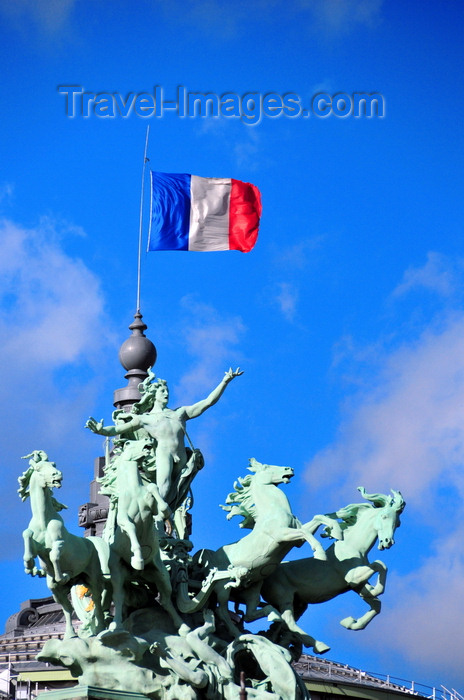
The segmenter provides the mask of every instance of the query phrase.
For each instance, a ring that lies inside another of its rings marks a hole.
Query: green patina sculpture
[[[159,536],[154,520],[160,515],[165,518],[169,512],[168,504],[161,498],[157,485],[151,481],[144,480],[143,464],[146,458],[150,459],[149,445],[145,444],[140,451],[141,441],[137,441],[135,445],[128,442],[120,454],[115,457],[112,469],[116,474],[113,490],[112,506],[103,537],[108,543],[110,548],[109,565],[113,590],[114,616],[111,628],[116,629],[122,626],[125,597],[124,590],[127,585],[136,576],[132,571],[137,571],[137,580],[140,584],[153,585],[159,593],[161,605],[169,614],[176,628],[181,628],[183,623],[171,600],[172,589],[168,572],[161,558]]]
[[[152,372],[141,386],[142,399],[133,406],[132,414],[119,412],[114,426],[105,427],[102,421],[98,422],[90,418],[85,425],[95,433],[110,436],[119,435],[131,439],[149,436],[153,441],[153,455],[156,468],[156,482],[161,496],[169,501],[170,489],[177,481],[188,460],[184,439],[186,435],[186,421],[199,416],[218,401],[231,381],[243,373],[238,369],[234,371],[230,369],[216,388],[211,392],[207,398],[190,406],[184,406],[174,410],[167,407],[169,391],[165,380],[159,379],[153,383],[149,381],[155,377]]]
[[[331,517],[341,519],[342,536],[329,547],[325,561],[309,558],[281,564],[272,575],[265,580],[261,592],[263,598],[278,609],[287,629],[299,634],[305,646],[313,647],[316,652],[323,652],[323,645],[304,632],[295,622],[295,607],[297,606],[299,618],[306,611],[308,604],[324,602],[350,590],[355,591],[371,608],[358,619],[351,617],[344,618],[340,624],[348,629],[356,630],[363,629],[381,611],[381,601],[377,598],[385,589],[387,566],[381,561],[368,562],[368,554],[378,538],[380,550],[391,548],[394,543],[393,534],[400,523],[399,516],[406,505],[400,493],[392,490],[393,497],[380,494],[367,495],[363,488],[359,487],[360,492],[370,503],[351,504],[331,515]],[[378,577],[374,586],[367,582],[376,572]],[[329,532],[322,535],[330,536]]]
[[[272,573],[292,547],[307,541],[313,546],[316,556],[325,559],[325,553],[321,545],[314,537],[314,533],[322,523],[340,535],[338,523],[322,515],[316,516],[303,526],[292,513],[287,497],[276,485],[288,482],[294,473],[292,468],[264,465],[251,458],[249,468],[252,474],[235,482],[235,490],[227,498],[228,505],[222,507],[229,512],[228,519],[235,515],[242,515],[244,519],[240,526],[251,529],[250,533],[237,542],[222,547],[216,551],[202,549],[192,558],[196,577],[209,582],[207,588],[193,598],[188,595],[187,584],[179,587],[177,605],[182,612],[192,612],[202,607],[213,591],[218,601],[217,614],[230,634],[235,637],[241,633],[232,621],[228,612],[229,598],[246,605],[244,620],[250,622],[267,616],[271,620],[280,619],[280,614],[270,605],[260,606],[260,591],[263,580]],[[221,571],[220,577],[216,574],[208,581],[208,574]],[[229,578],[223,578],[225,572],[229,572]]]
[[[219,400],[229,382],[242,371],[230,371],[205,400],[173,410],[167,407],[168,395],[167,384],[150,373],[140,387],[141,398],[127,413],[119,409],[113,413],[113,426],[89,419],[87,426],[94,432],[116,438],[101,481],[101,490],[110,497],[110,510],[103,536],[83,538],[69,534],[58,511],[64,508],[52,496],[52,489],[61,487],[62,474],[41,450],[29,454],[29,467],[20,478],[20,498],[30,497],[33,518],[24,533],[26,573],[45,576],[55,600],[63,606],[66,622],[65,640],[48,640],[38,658],[70,668],[81,684],[141,693],[151,698],[233,700],[239,697],[240,671],[245,671],[248,698],[260,700],[308,700],[307,691],[290,664],[300,656],[303,644],[322,654],[330,647],[307,634],[296,622],[308,604],[326,601],[348,590],[355,590],[370,607],[360,618],[346,617],[341,624],[349,629],[363,629],[380,610],[379,595],[384,591],[387,567],[380,561],[369,563],[367,556],[377,539],[380,549],[390,548],[404,503],[399,491],[390,496],[361,492],[366,501],[326,515],[316,515],[304,525],[296,517],[282,488],[293,477],[293,469],[249,460],[250,474],[237,480],[223,507],[229,521],[235,514],[243,517],[240,527],[250,531],[240,539],[217,550],[200,549],[192,556],[186,521],[191,483],[204,462],[201,453],[192,446],[185,430],[186,421],[198,416]],[[291,548],[309,542],[314,556],[289,563],[281,563]],[[270,624],[259,634],[250,634],[243,624],[268,617]],[[335,539],[326,551],[317,537],[320,526],[325,527],[320,536]],[[71,617],[73,606],[82,624],[77,636]],[[377,573],[377,580],[372,586],[368,580]],[[236,612],[228,609],[232,601]]]
[[[68,599],[68,595],[76,580],[89,588],[94,604],[94,610],[92,631],[97,632],[104,628],[103,600],[109,589],[109,547],[101,538],[91,537],[85,538],[76,536],[68,532],[59,511],[67,507],[58,502],[52,495],[52,488],[61,488],[62,474],[44,451],[38,450],[23,458],[30,458],[28,468],[19,478],[20,487],[18,491],[23,502],[30,497],[32,518],[27,529],[23,533],[25,549],[24,554],[25,572],[33,576],[46,576],[48,586],[55,600],[63,607],[66,623],[66,637],[74,637],[75,633],[72,622],[72,606]],[[40,568],[36,564],[36,558],[40,559]],[[107,607],[111,599],[107,596]]]

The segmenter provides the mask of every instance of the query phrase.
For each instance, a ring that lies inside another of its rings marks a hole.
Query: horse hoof
[[[131,566],[136,570],[144,570],[144,561],[142,557],[137,556],[133,555],[131,558]]]
[[[319,641],[316,641],[313,647],[314,652],[318,654],[323,654],[330,650],[330,647],[323,642]]]
[[[108,626],[107,629],[102,631],[98,636],[100,637],[108,633],[119,632],[125,631],[123,625],[122,627],[122,622],[119,623],[113,620]]]
[[[314,559],[316,559],[322,561],[327,561],[327,555],[324,549],[321,550],[317,549],[318,550],[314,551]]]
[[[356,620],[351,616],[349,616],[340,621],[340,624],[347,629],[352,629],[354,624],[356,623]]]
[[[183,623],[182,623],[179,628],[178,631],[178,635],[182,637],[186,637],[186,636],[191,630],[191,629],[187,624]]]
[[[278,622],[282,621],[282,618],[280,614],[276,611],[272,611],[267,617],[268,621],[271,622]]]
[[[110,625],[110,629],[99,632],[98,638],[103,645],[115,649],[119,649],[124,656],[129,648],[128,644],[133,638],[132,634],[122,627],[116,627],[112,629]],[[121,648],[125,646],[125,651]]]

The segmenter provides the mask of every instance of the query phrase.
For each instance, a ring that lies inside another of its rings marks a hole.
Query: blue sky
[[[463,691],[464,455],[464,249],[462,233],[463,97],[461,89],[463,11],[462,4],[390,0],[277,0],[228,3],[216,0],[66,1],[1,0],[2,89],[0,93],[0,338],[3,399],[1,569],[5,582],[1,612],[4,619],[25,599],[46,594],[42,585],[22,574],[22,532],[30,513],[16,495],[16,479],[25,466],[20,457],[33,449],[45,449],[65,473],[60,499],[68,504],[67,523],[76,532],[76,506],[87,501],[93,460],[101,451],[101,440],[82,428],[89,414],[110,421],[113,390],[125,384],[117,354],[135,310],[140,177],[146,126],[150,124],[149,165],[162,171],[235,178],[255,183],[262,191],[263,213],[259,241],[252,253],[151,253],[143,256],[142,311],[158,351],[157,374],[170,382],[173,407],[203,398],[232,364],[245,370],[214,408],[189,426],[193,442],[203,450],[208,463],[195,482],[194,547],[216,547],[240,537],[238,526],[219,509],[237,476],[245,474],[248,457],[295,467],[296,477],[286,489],[295,513],[303,520],[355,501],[360,483],[369,491],[401,490],[408,502],[394,547],[380,556],[390,569],[382,613],[364,632],[349,632],[337,624],[342,617],[361,614],[365,606],[354,594],[310,610],[303,620],[309,632],[331,645],[330,658],[368,670]],[[91,93],[150,93],[159,84],[171,100],[180,84],[193,92],[298,94],[306,106],[315,93],[381,92],[386,106],[384,118],[269,118],[251,126],[236,118],[183,118],[172,112],[158,118],[67,117],[60,85],[79,85]]]

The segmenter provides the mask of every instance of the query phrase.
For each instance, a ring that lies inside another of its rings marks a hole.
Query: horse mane
[[[101,484],[100,493],[109,496],[111,501],[117,500],[117,491],[116,487],[117,475],[117,459],[122,455],[122,449],[121,451],[114,452],[108,465],[104,465],[103,474],[102,478],[97,478],[98,483]]]
[[[400,493],[392,490],[393,496],[378,493],[372,494],[368,494],[363,486],[359,486],[358,490],[361,494],[368,502],[348,504],[348,505],[334,513],[327,514],[328,517],[341,520],[340,529],[343,531],[352,526],[357,522],[360,512],[365,512],[369,509],[384,507],[398,502],[398,510],[404,509],[404,502]],[[330,527],[326,526],[320,536],[327,537],[332,537]]]
[[[115,447],[110,460],[103,468],[103,476],[96,479],[101,486],[100,492],[110,497],[111,502],[117,503],[118,499],[117,479],[120,466],[118,461],[124,458],[129,461],[137,461],[141,479],[149,483],[153,483],[153,473],[156,469],[153,459],[149,464],[141,464],[142,450],[144,444],[151,444],[151,441],[145,440],[127,440],[122,438],[114,443]],[[136,455],[133,454],[134,450],[130,451],[132,447],[136,450]]]
[[[341,520],[340,527],[342,531],[352,526],[357,522],[360,511],[364,512],[373,508],[374,506],[369,503],[353,503],[346,506],[339,510],[335,514],[329,514],[333,517]]]
[[[21,458],[24,459],[29,459],[29,466],[18,479],[20,487],[17,491],[23,503],[30,495],[29,487],[32,474],[36,471],[40,473],[40,464],[45,463],[55,465],[49,461],[47,453],[42,450],[34,450],[33,452]],[[67,508],[67,506],[59,502],[52,494],[52,490],[50,487],[49,490],[53,507],[57,512]]]
[[[18,479],[20,487],[17,491],[20,497],[23,502],[29,497],[29,487],[30,479],[34,470],[34,466],[32,465],[28,467]]]
[[[238,515],[243,517],[242,521],[239,525],[240,528],[253,529],[257,517],[255,504],[251,492],[251,487],[254,477],[254,473],[263,470],[264,466],[252,457],[249,461],[249,468],[253,473],[239,478],[234,483],[234,491],[228,494],[225,500],[227,505],[220,506],[223,510],[228,511],[227,520],[230,520],[233,516]]]
[[[22,457],[22,459],[29,459],[29,466],[18,479],[20,486],[18,493],[22,501],[25,501],[29,496],[28,488],[32,474],[36,469],[36,465],[43,461],[48,461],[48,456],[46,452],[42,450],[34,450],[34,451]]]

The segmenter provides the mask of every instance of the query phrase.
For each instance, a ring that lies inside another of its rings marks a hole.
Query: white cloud
[[[103,297],[97,277],[84,263],[66,253],[60,240],[60,232],[53,229],[49,222],[28,230],[8,220],[0,220],[0,378],[5,406],[2,418],[2,433],[8,437],[2,446],[1,467],[2,490],[12,495],[8,502],[8,517],[2,523],[2,527],[16,531],[18,521],[24,522],[24,507],[14,498],[17,477],[24,467],[19,458],[34,449],[45,449],[64,469],[67,494],[83,473],[77,467],[88,459],[91,466],[91,443],[86,447],[86,435],[83,424],[95,397],[101,370],[101,356],[110,346],[112,352],[116,352],[105,314]],[[2,538],[5,545],[19,547],[19,540],[8,535]],[[80,499],[86,501],[86,487]]]
[[[221,140],[223,148],[233,160],[236,167],[244,171],[255,171],[267,165],[258,130],[250,127],[245,120],[239,117],[229,117],[220,116],[212,118],[199,118],[196,123],[195,128],[199,136],[207,136],[209,143],[212,134]],[[259,117],[261,105],[257,104],[256,113]]]
[[[182,0],[157,0],[155,5],[163,8],[166,13],[176,12],[176,20],[180,19],[188,24],[197,26],[208,31],[213,27],[221,27],[222,38],[231,38],[236,32],[239,21],[243,16],[244,9],[237,4],[233,7],[226,5],[219,0],[196,0],[186,3]]]
[[[340,503],[352,501],[353,488],[363,484],[368,491],[387,492],[392,488],[402,491],[407,503],[400,535],[407,533],[418,540],[396,545],[407,552],[403,566],[407,573],[392,576],[386,594],[381,624],[365,635],[368,641],[381,633],[384,652],[412,660],[429,675],[435,673],[437,678],[455,678],[460,665],[464,641],[462,605],[464,506],[464,313],[443,307],[414,340],[388,351],[380,342],[362,352],[356,349],[360,390],[346,402],[337,438],[307,463],[307,479],[313,491],[330,489]],[[459,286],[458,271],[441,256],[431,255],[423,268],[410,271],[405,277],[402,293],[424,285],[448,300],[452,287]],[[451,285],[449,270],[457,277]],[[366,386],[366,374],[370,380],[370,386]]]
[[[277,307],[287,322],[293,323],[297,318],[298,306],[300,298],[300,292],[311,271],[319,262],[320,255],[319,250],[324,239],[323,235],[315,235],[296,242],[279,249],[274,245],[272,253],[272,262],[275,269],[272,275],[274,281],[263,290],[266,304],[270,302]],[[287,281],[275,281],[277,278],[287,277]]]
[[[25,20],[31,20],[38,28],[43,33],[49,36],[58,34],[65,26],[68,22],[77,0],[39,0],[15,0],[15,3],[10,0],[0,0],[0,12],[19,26]]]
[[[291,322],[295,319],[296,310],[299,294],[295,286],[289,283],[282,282],[277,284],[277,291],[275,295],[275,300],[281,312],[286,320]]]
[[[383,0],[296,0],[296,4],[310,12],[317,29],[327,34],[342,34],[360,26],[374,27],[380,22]]]
[[[463,510],[461,509],[460,522],[455,529],[436,542],[433,553],[421,566],[410,573],[401,577],[396,574],[389,583],[389,589],[395,597],[391,600],[382,613],[382,637],[384,645],[393,649],[399,646],[402,654],[425,673],[431,668],[440,669],[440,677],[446,683],[458,681],[462,665],[462,650],[464,646],[464,616],[462,612],[462,583],[464,579],[464,554],[462,543],[464,536],[464,527],[462,523]]]
[[[240,317],[225,318],[219,311],[212,306],[198,301],[194,295],[186,295],[181,301],[183,307],[189,313],[188,332],[185,337],[189,354],[195,358],[194,363],[190,370],[182,376],[176,390],[177,395],[182,396],[184,400],[198,401],[205,391],[209,391],[217,385],[232,363],[240,363],[241,356],[237,346],[245,330],[243,323]]]
[[[22,369],[33,367],[54,368],[79,359],[83,352],[92,352],[96,321],[102,317],[103,301],[96,276],[79,260],[69,257],[51,237],[49,224],[33,230],[27,230],[5,220],[1,225],[0,242],[0,273],[2,280],[0,300],[0,333],[2,337],[2,356]]]
[[[258,131],[256,129],[248,128],[244,136],[241,140],[236,140],[233,147],[233,151],[237,167],[244,169],[242,170],[254,171],[263,165],[263,158],[260,157],[260,139]]]
[[[456,286],[459,286],[455,268],[462,268],[462,264],[460,261],[456,262],[437,252],[429,252],[427,255],[427,262],[422,267],[410,267],[404,274],[402,282],[397,286],[392,295],[394,297],[399,297],[417,289],[425,289],[438,294],[444,297],[449,296],[456,291]]]
[[[229,368],[235,369],[243,363],[244,358],[238,347],[246,329],[240,317],[227,317],[212,305],[203,303],[192,293],[181,298],[181,304],[186,316],[181,326],[187,351],[193,360],[188,370],[183,374],[174,388],[176,402],[172,405],[189,404],[205,398],[219,383]],[[217,447],[216,436],[220,428],[218,424],[217,409],[214,408],[193,425],[187,428],[195,447],[200,447],[208,463],[214,463]],[[227,389],[227,394],[232,390]]]
[[[317,454],[308,465],[308,480],[315,487],[333,482],[361,484],[372,490],[391,487],[405,491],[409,502],[423,503],[438,480],[446,475],[457,486],[461,487],[460,465],[464,463],[464,415],[462,408],[464,397],[464,315],[457,314],[449,317],[438,330],[426,330],[414,344],[405,346],[385,357],[383,367],[373,387],[352,400],[347,408],[335,443]]]
[[[0,204],[9,204],[13,198],[14,190],[14,184],[5,182],[0,185]]]
[[[274,262],[279,268],[286,267],[296,269],[304,269],[310,260],[315,258],[315,252],[320,249],[324,239],[324,235],[316,235],[297,242],[292,245],[276,248],[274,251]]]
[[[243,0],[235,2],[233,6],[224,4],[221,0],[192,0],[188,5],[180,0],[158,0],[157,6],[163,8],[166,13],[174,13],[186,22],[196,25],[204,30],[211,31],[212,27],[221,29],[221,38],[231,38],[239,32],[252,15],[255,20],[258,16],[262,22],[279,21],[280,13],[296,15],[300,22],[307,24],[309,28],[328,36],[334,36],[346,33],[359,26],[374,27],[380,22],[383,0],[257,0],[252,4]]]

